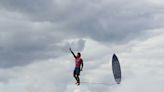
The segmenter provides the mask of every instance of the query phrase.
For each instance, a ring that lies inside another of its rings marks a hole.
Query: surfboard
[[[114,78],[117,84],[120,84],[121,82],[121,69],[119,61],[117,56],[115,55],[117,54],[113,54],[112,61],[112,67]]]

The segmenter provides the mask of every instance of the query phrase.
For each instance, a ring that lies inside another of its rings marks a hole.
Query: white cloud
[[[0,91],[7,92],[57,92],[117,92],[128,91],[126,92],[136,91],[145,92],[143,91],[155,92],[153,91],[163,92],[164,79],[163,78],[164,64],[163,62],[164,46],[163,18],[163,1],[159,0],[154,1],[150,0],[141,0],[135,1],[125,0],[121,1],[109,0],[94,0],[90,1],[86,0],[69,0],[65,1],[57,0],[36,0],[38,1],[30,0],[0,0]],[[74,86],[74,80],[72,76],[72,72],[74,65],[74,60],[72,56],[68,54],[68,48],[71,47],[75,52],[80,51],[84,60],[84,70],[81,74],[81,80],[85,82],[93,82],[114,83],[111,67],[111,62],[112,54],[116,53],[119,57],[122,68],[123,77],[121,85],[107,86],[99,85],[83,84],[79,87]]]
[[[134,45],[128,45],[132,42],[127,43],[128,48],[124,49],[124,48],[117,50],[117,54],[119,57],[122,68],[122,75],[123,77],[121,85],[108,86],[96,84],[83,84],[79,87],[74,86],[74,80],[72,76],[72,72],[74,65],[73,60],[71,55],[61,57],[57,59],[51,60],[44,62],[37,62],[29,65],[25,67],[20,67],[9,69],[1,70],[1,75],[10,76],[10,77],[6,79],[9,81],[5,82],[1,81],[1,85],[0,87],[3,92],[11,92],[7,88],[17,87],[14,89],[19,91],[16,92],[21,92],[18,90],[25,90],[23,92],[48,92],[46,91],[53,92],[83,92],[81,91],[90,92],[99,92],[100,90],[103,92],[120,92],[124,91],[128,92],[135,91],[145,92],[146,91],[153,92],[157,90],[160,92],[164,92],[163,85],[164,81],[163,76],[164,78],[163,71],[164,70],[163,57],[160,56],[163,55],[163,39],[162,41],[163,35],[163,29],[159,29],[150,31],[150,36],[144,40],[132,44]],[[127,47],[125,46],[110,45],[108,46],[102,45],[90,39],[86,39],[86,48],[83,52],[84,62],[84,70],[81,74],[81,81],[93,83],[91,82],[100,82],[112,84],[114,83],[111,67],[111,57],[113,53],[111,49],[114,47]],[[105,57],[103,58],[86,58],[89,53],[94,56],[98,55],[100,57]],[[93,46],[96,46],[95,50],[93,50]],[[13,84],[17,81],[18,85]],[[160,50],[162,52],[155,53]],[[131,49],[130,51],[127,49]],[[0,77],[3,78],[3,76]]]
[[[61,47],[57,46],[58,43],[62,43],[64,40],[75,39],[82,39],[89,38],[99,42],[103,44],[126,44],[126,42],[135,40],[136,39],[141,39],[149,31],[144,31],[149,29],[161,27],[163,26],[163,22],[161,22],[163,13],[163,7],[154,4],[147,0],[134,2],[127,0],[121,1],[109,0],[111,1],[105,0],[99,1],[95,0],[91,1],[85,0],[76,0],[78,1],[69,0],[65,2],[57,0],[50,0],[46,1],[40,0],[35,1],[31,0],[18,0],[14,1],[10,0],[1,0],[0,5],[1,9],[0,10],[1,15],[0,16],[0,49],[1,50],[0,55],[1,62],[0,67],[6,68],[7,67],[11,67],[19,65],[26,65],[38,60],[38,61],[44,59],[55,58],[64,54],[66,50],[63,50],[68,46]],[[85,45],[84,41],[79,41],[76,49],[82,50]],[[13,61],[14,63],[10,62]]]

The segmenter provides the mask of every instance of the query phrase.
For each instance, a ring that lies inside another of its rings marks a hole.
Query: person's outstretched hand
[[[70,47],[69,49],[71,51],[72,51]]]

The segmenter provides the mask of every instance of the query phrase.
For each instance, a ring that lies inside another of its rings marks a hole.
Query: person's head
[[[79,58],[81,57],[81,53],[79,51],[77,54],[78,59]]]

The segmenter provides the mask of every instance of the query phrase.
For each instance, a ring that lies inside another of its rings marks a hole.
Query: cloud
[[[89,39],[85,39],[86,43],[85,45],[86,47],[82,53],[84,61],[84,70],[81,74],[81,81],[88,82],[90,83],[86,84],[81,84],[81,86],[77,88],[74,84],[74,80],[72,75],[73,65],[74,67],[73,59],[71,54],[53,59],[43,62],[36,62],[24,67],[17,67],[9,69],[1,69],[0,76],[1,74],[1,82],[0,89],[3,88],[3,92],[7,92],[8,90],[4,88],[10,88],[14,90],[24,90],[20,92],[24,92],[32,91],[39,92],[47,92],[47,90],[50,92],[71,92],[75,91],[83,92],[81,91],[92,92],[99,92],[100,90],[103,92],[108,92],[112,91],[117,92],[127,91],[128,92],[138,90],[142,92],[146,91],[153,92],[158,89],[159,92],[163,92],[163,75],[163,57],[161,57],[163,50],[163,29],[158,29],[154,30],[150,30],[148,36],[142,41],[133,41],[123,45],[109,45],[109,46],[98,44],[99,42]],[[111,83],[111,84],[115,83],[112,72],[111,67],[111,59],[114,52],[114,47],[121,48],[115,51],[119,58],[121,64],[122,70],[122,84],[118,85],[109,86],[96,84],[88,84],[94,82]],[[94,56],[100,56],[96,58],[89,58],[89,54],[91,54]],[[95,52],[92,52],[92,46],[96,46]],[[12,88],[15,82],[19,83],[15,87],[15,89]],[[161,52],[157,54],[159,48]],[[5,80],[4,82],[4,78],[6,78]],[[153,77],[152,75],[153,72]]]
[[[33,1],[29,0],[23,1],[19,0],[15,1],[6,0],[2,0],[1,2],[1,6],[6,9],[10,11],[14,11],[19,12],[27,16],[32,20],[37,21],[47,21],[55,23],[59,27],[63,29],[69,30],[69,32],[77,35],[78,36],[90,37],[101,42],[109,42],[109,41],[113,43],[125,43],[131,39],[137,38],[138,34],[139,35],[145,34],[143,30],[145,30],[158,27],[164,25],[160,21],[163,8],[162,6],[158,6],[158,4],[154,4],[151,0],[144,1],[132,2],[128,0],[121,1],[119,2],[111,0],[112,1],[105,0],[101,1],[93,0],[94,1],[78,0],[76,1],[70,0],[66,2],[61,1],[57,0],[50,0],[46,1],[42,0]],[[126,4],[129,3],[128,5]]]
[[[62,31],[61,32],[55,27],[54,27],[53,23],[45,22],[32,22],[26,19],[27,18],[23,16],[19,13],[13,13],[3,10],[1,12],[2,14],[0,20],[1,20],[0,23],[1,24],[0,29],[1,29],[0,34],[0,60],[1,58],[0,67],[3,68],[10,68],[10,67],[26,65],[35,61],[38,61],[53,58],[64,55],[66,53],[68,53],[68,48],[66,45],[70,44],[69,42],[65,42],[63,46],[58,46],[58,44],[63,43],[64,40],[67,39],[72,39],[76,37],[71,37],[69,33],[66,33]],[[76,46],[76,50],[80,50],[79,51],[83,50],[85,42],[82,39],[84,38],[77,38],[77,41],[72,41],[73,43],[72,45]],[[53,31],[53,30],[57,30],[58,31]],[[14,15],[9,15],[12,14]]]
[[[0,35],[0,51],[0,56],[1,62],[0,67],[6,68],[11,67],[17,66],[26,65],[32,62],[37,61],[43,60],[51,58],[55,58],[59,56],[61,56],[68,52],[68,44],[76,46],[76,50],[80,51],[83,50],[83,49],[85,45],[85,41],[81,40],[84,38],[79,38],[75,37],[76,36],[71,36],[72,33],[66,33],[63,31],[59,31],[60,29],[53,25],[55,25],[55,24],[48,22],[35,22],[29,21],[26,17],[19,13],[15,12],[10,12],[3,10],[0,11],[2,14],[0,20],[0,25],[1,23],[0,30],[1,28]],[[70,42],[65,42],[63,46],[58,46],[58,44],[62,43],[67,39],[74,39],[76,38],[78,40],[76,41],[72,41],[73,44],[69,43]],[[9,15],[12,14],[14,15]]]
[[[0,91],[7,92],[13,91],[20,92],[36,91],[43,92],[62,92],[83,91],[88,92],[92,91],[113,92],[141,90],[141,92],[145,90],[152,92],[157,89],[161,92],[163,92],[163,57],[163,22],[163,2],[160,0],[156,1],[148,0],[129,1],[129,0],[118,1],[112,0],[94,0],[90,1],[86,0],[70,0],[66,1],[56,0],[36,0],[38,1],[30,0],[0,0],[0,74]],[[85,69],[82,73],[81,80],[86,81],[107,82],[114,83],[110,62],[112,53],[116,53],[118,55],[121,62],[123,74],[123,79],[122,84],[118,86],[106,87],[98,85],[83,85],[79,89],[74,86],[72,75],[73,60],[68,50],[69,46],[76,52],[81,52],[85,63]]]
[[[0,67],[11,67],[19,65],[26,65],[32,62],[37,61],[44,59],[54,58],[58,56],[62,56],[66,51],[69,45],[68,41],[63,47],[56,46],[66,40],[79,39],[78,45],[74,47],[76,51],[82,51],[85,45],[83,40],[79,40],[89,38],[98,41],[103,44],[125,44],[130,41],[137,39],[141,40],[148,32],[147,30],[154,28],[160,27],[164,24],[161,21],[163,13],[163,7],[157,3],[153,4],[151,0],[145,1],[132,2],[128,0],[118,2],[111,0],[112,1],[105,0],[101,1],[93,0],[94,1],[80,0],[75,1],[71,0],[65,2],[57,0],[47,0],[49,1],[39,0],[35,1],[31,0],[14,0],[16,1],[8,0],[1,0],[0,5],[1,9],[0,22],[1,26],[0,27],[1,38],[0,43],[1,43],[0,50],[1,48],[0,56],[1,62]],[[75,45],[74,43],[70,45]]]
[[[9,33],[5,33],[4,36],[6,36],[2,39],[6,40],[3,42],[2,40],[1,43],[2,43],[0,49],[1,49],[1,53],[0,58],[1,56],[1,67],[9,67],[17,65],[25,65],[33,61],[38,60],[43,60],[57,57],[58,56],[65,55],[63,54],[68,53],[68,47],[66,46],[67,44],[64,46],[58,46],[57,44],[63,41],[61,40],[63,39],[56,41],[52,39],[54,39],[57,37],[54,37],[49,34],[39,33],[19,32],[11,32]],[[76,43],[75,41],[73,45],[76,46],[76,50],[80,50],[79,51],[83,50],[85,42],[82,41],[84,40],[80,40]],[[9,41],[6,41],[7,40]]]

